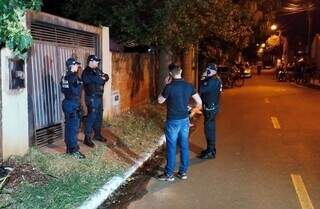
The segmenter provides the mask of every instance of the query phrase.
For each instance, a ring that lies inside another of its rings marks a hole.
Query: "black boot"
[[[92,141],[90,136],[85,136],[84,142],[83,143],[88,146],[93,148],[95,145]]]
[[[101,142],[105,142],[108,140],[100,134],[98,135],[96,135],[94,136],[94,140],[101,141]]]
[[[216,155],[215,148],[214,151],[207,151],[209,150],[203,151],[201,152],[199,156],[198,154],[198,158],[203,159],[215,159]]]
[[[79,151],[75,151],[77,152],[70,153],[68,153],[77,159],[85,159],[86,158],[84,154],[83,154]]]

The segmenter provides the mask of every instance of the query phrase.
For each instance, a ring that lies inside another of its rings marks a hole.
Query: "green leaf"
[[[21,56],[25,56],[27,50],[31,47],[32,41],[32,37],[29,31],[25,27],[22,21],[23,17],[27,10],[39,10],[42,4],[41,0],[1,0],[0,9],[0,23],[1,21],[0,30],[0,43],[5,42],[7,47],[13,51],[16,55]]]

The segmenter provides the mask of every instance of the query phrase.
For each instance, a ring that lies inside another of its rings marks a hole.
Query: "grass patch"
[[[124,163],[107,161],[103,159],[104,153],[107,149],[105,145],[93,150],[92,153],[88,154],[86,159],[82,160],[78,160],[66,155],[56,154],[51,154],[43,153],[34,148],[33,147],[26,156],[21,158],[15,158],[18,164],[30,164],[35,168],[37,168],[47,177],[48,181],[44,184],[31,184],[26,181],[20,183],[17,187],[15,192],[11,196],[15,203],[8,208],[23,208],[42,209],[49,208],[53,209],[57,208],[74,208],[82,203],[89,195],[93,193],[104,184],[113,176],[120,175],[124,172],[126,166]]]
[[[147,105],[126,112],[118,115],[118,116],[113,118],[113,120],[108,122],[111,124],[112,130],[128,148],[136,153],[140,153],[150,149],[158,143],[159,136],[163,135],[163,129],[165,118],[165,110],[163,106],[155,105]]]
[[[6,189],[13,190],[8,194],[0,194],[0,208],[37,209],[64,209],[75,208],[79,206],[93,193],[108,181],[112,177],[116,175],[122,175],[129,165],[124,162],[107,160],[105,156],[106,152],[111,151],[105,146],[99,146],[86,155],[86,159],[82,160],[78,160],[66,154],[44,153],[35,148],[31,148],[28,154],[23,157],[15,157],[10,159],[7,163],[12,164],[16,168],[16,172],[11,177]],[[165,117],[165,107],[161,106],[148,105],[120,114],[107,123],[111,125],[111,130],[119,139],[122,144],[138,155],[155,147],[158,142],[159,137],[163,133],[163,129]]]

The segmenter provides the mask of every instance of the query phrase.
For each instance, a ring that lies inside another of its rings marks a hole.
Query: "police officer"
[[[220,79],[217,74],[217,66],[210,62],[207,66],[206,70],[203,75],[200,87],[200,95],[203,102],[204,125],[204,129],[207,145],[207,149],[203,150],[198,157],[202,159],[214,159],[216,155],[216,115],[219,109],[219,102],[220,94],[222,90],[222,83]]]
[[[80,123],[79,110],[80,112],[80,99],[81,85],[82,83],[77,75],[77,73],[80,63],[73,58],[68,58],[66,64],[67,70],[65,74],[62,78],[60,83],[61,87],[61,90],[65,97],[62,103],[62,107],[65,117],[65,133],[66,153],[70,154],[79,159],[85,158],[85,156],[79,151],[79,147],[77,143],[77,134]]]
[[[84,83],[85,95],[85,101],[88,109],[88,113],[87,118],[85,124],[85,135],[84,144],[90,147],[94,147],[96,145],[91,141],[91,136],[94,129],[94,139],[100,141],[104,142],[107,140],[101,134],[101,129],[103,113],[103,100],[104,84],[109,80],[109,76],[101,71],[98,67],[100,61],[101,61],[98,57],[94,55],[89,55],[87,61],[87,66],[84,70],[82,74],[82,79]]]

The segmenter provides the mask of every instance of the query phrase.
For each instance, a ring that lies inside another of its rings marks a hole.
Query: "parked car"
[[[220,76],[222,82],[223,88],[231,88],[235,86],[239,87],[244,85],[244,80],[245,80],[243,76],[241,76],[241,70],[238,68],[234,66],[235,67],[223,66],[219,66],[217,71],[219,76]]]
[[[243,76],[246,78],[251,78],[252,76],[251,71],[251,67],[247,64],[246,64],[242,67],[244,68],[243,72]]]
[[[273,69],[272,65],[264,65],[263,69],[269,70]]]
[[[252,77],[250,65],[247,63],[245,64],[236,64],[235,66],[240,70],[241,74],[241,76],[246,78],[250,78]]]

